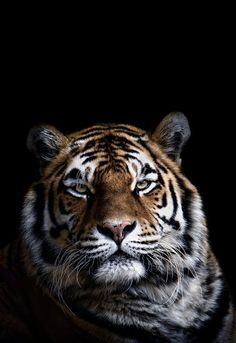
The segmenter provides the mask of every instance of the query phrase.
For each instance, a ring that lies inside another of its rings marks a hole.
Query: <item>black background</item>
[[[133,92],[131,98],[126,94],[122,99],[119,95],[114,99],[109,98],[101,100],[88,99],[88,105],[82,106],[78,94],[78,104],[64,104],[58,109],[48,110],[53,106],[48,106],[45,111],[40,109],[40,101],[34,102],[32,107],[19,105],[14,108],[14,118],[11,111],[4,118],[4,125],[2,125],[2,148],[3,171],[2,186],[4,203],[2,216],[3,228],[1,232],[1,241],[5,242],[13,237],[19,225],[21,205],[24,193],[37,174],[37,165],[32,155],[27,151],[25,142],[30,127],[41,122],[52,124],[65,133],[69,133],[99,122],[106,122],[129,123],[148,130],[153,130],[163,117],[171,111],[182,111],[189,119],[192,135],[183,152],[183,171],[197,188],[202,196],[210,233],[210,240],[214,250],[224,270],[231,289],[235,292],[236,284],[234,280],[235,268],[234,226],[235,216],[233,191],[234,185],[234,130],[232,102],[229,95],[222,92],[223,88],[214,87],[212,94],[208,93],[208,86],[196,92],[191,93],[191,89],[180,91],[172,95],[166,93],[164,97],[159,94],[144,94]],[[7,138],[4,137],[4,131],[8,132]]]

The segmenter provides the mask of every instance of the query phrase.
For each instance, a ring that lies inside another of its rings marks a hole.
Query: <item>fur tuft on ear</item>
[[[172,112],[165,117],[157,127],[153,134],[151,135],[152,140],[156,141],[167,155],[172,159],[179,163],[181,162],[180,156],[182,149],[184,145],[190,137],[191,133],[188,121],[186,117],[183,113],[179,112]]]
[[[68,140],[62,133],[52,126],[46,125],[44,126],[36,126],[31,129],[28,135],[27,142],[27,146],[30,151],[34,153],[41,163],[44,164],[48,162],[57,155],[62,147],[65,146]]]

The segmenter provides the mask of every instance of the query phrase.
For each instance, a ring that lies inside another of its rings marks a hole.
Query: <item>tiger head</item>
[[[40,179],[33,184],[26,196],[23,212],[23,234],[28,254],[27,261],[30,271],[53,287],[64,289],[71,287],[83,288],[88,285],[96,287],[138,284],[145,280],[158,278],[159,282],[173,276],[180,267],[184,270],[190,269],[193,262],[192,251],[197,254],[199,242],[204,235],[204,220],[201,211],[201,203],[195,187],[182,175],[180,168],[180,154],[183,146],[190,136],[190,131],[187,119],[182,113],[170,113],[159,125],[154,133],[150,134],[130,125],[116,124],[100,124],[66,136],[51,126],[41,126],[32,128],[28,137],[28,147],[37,157],[40,163]],[[193,221],[201,222],[197,229],[193,229]]]

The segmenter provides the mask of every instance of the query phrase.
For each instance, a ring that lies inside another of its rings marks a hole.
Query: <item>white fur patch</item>
[[[109,261],[105,261],[97,270],[95,276],[96,281],[99,283],[111,284],[128,285],[133,281],[138,281],[145,276],[145,270],[143,265],[138,261],[131,259],[125,260],[118,257],[117,260]]]

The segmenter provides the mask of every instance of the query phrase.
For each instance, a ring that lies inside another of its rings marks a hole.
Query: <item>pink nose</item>
[[[135,228],[136,222],[130,223],[132,222],[126,221],[125,221],[118,224],[114,224],[111,222],[104,222],[102,226],[98,225],[97,226],[98,229],[100,233],[104,234],[103,235],[112,237],[116,242],[122,241],[125,236],[129,233]]]

